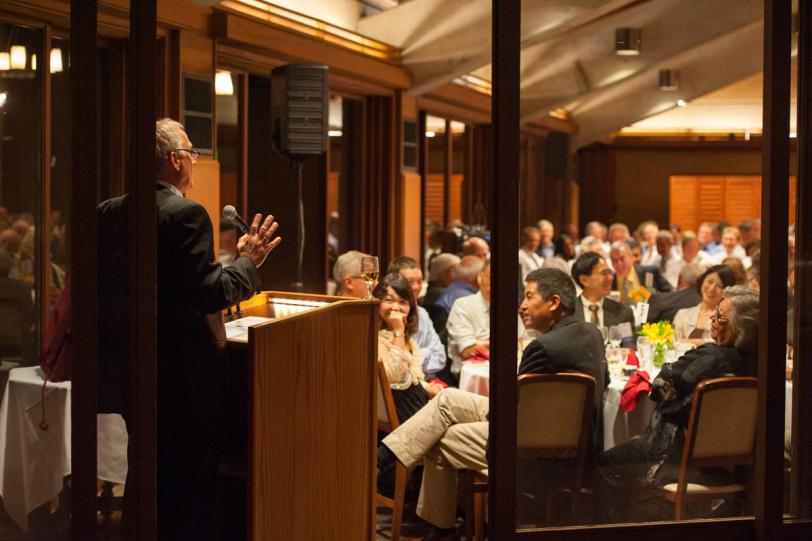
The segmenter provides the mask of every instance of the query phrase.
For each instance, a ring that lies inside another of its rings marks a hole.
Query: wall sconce
[[[219,96],[230,96],[234,94],[233,83],[230,72],[221,70],[216,72],[215,79],[215,94]]]
[[[59,48],[52,48],[50,54],[50,73],[58,73],[63,71],[63,65],[62,50]]]
[[[638,28],[617,28],[615,31],[615,54],[624,56],[639,55],[641,51],[641,30]]]
[[[36,53],[31,55],[30,64],[32,72],[37,70],[37,57]]]
[[[674,91],[679,89],[680,83],[680,74],[679,70],[666,69],[666,70],[659,70],[659,88],[663,91]]]
[[[11,69],[25,69],[27,61],[27,57],[26,50],[25,46],[15,45],[10,48],[10,57]]]
[[[8,52],[0,52],[0,71],[6,71],[10,69],[10,56]]]

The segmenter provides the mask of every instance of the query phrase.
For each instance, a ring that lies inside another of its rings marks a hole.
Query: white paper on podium
[[[271,321],[271,318],[254,316],[247,316],[236,320],[225,323],[226,334],[227,340],[248,341],[248,328]]]

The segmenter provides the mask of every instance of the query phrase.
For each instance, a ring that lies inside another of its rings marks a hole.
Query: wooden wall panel
[[[464,178],[463,174],[450,174],[449,199],[449,220],[452,221],[461,219],[462,215],[462,186]]]
[[[339,212],[339,200],[338,202],[339,194],[339,180],[340,172],[336,171],[329,171],[327,179],[327,192],[328,196],[327,201],[327,211],[328,215],[333,212]]]
[[[421,178],[418,173],[410,171],[402,172],[403,196],[401,203],[402,221],[402,230],[399,232],[401,236],[402,255],[406,255],[420,261],[422,241],[421,235],[420,208],[422,196],[421,191]]]
[[[673,176],[670,180],[669,192],[670,210],[670,215],[669,222],[673,224],[679,224],[685,230],[691,230],[696,231],[699,222],[697,205],[698,195],[698,186],[697,177],[693,176]]]
[[[725,213],[725,177],[698,177],[698,197],[697,201],[698,213],[698,219],[700,222],[709,221],[713,222],[722,220]]]
[[[444,227],[444,175],[441,173],[427,173],[426,178],[425,211],[426,220],[432,220]]]
[[[746,220],[755,218],[760,215],[761,200],[760,177],[726,177],[725,204],[725,219],[733,224],[738,224]]]
[[[214,232],[214,236],[215,256],[219,245],[219,227],[221,211],[220,190],[219,184],[220,172],[219,162],[213,160],[201,158],[195,165],[194,174],[194,188],[189,190],[187,196],[205,207],[212,221]]]

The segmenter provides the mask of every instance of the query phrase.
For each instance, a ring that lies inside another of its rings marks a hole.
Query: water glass
[[[610,326],[609,329],[608,337],[611,347],[615,348],[619,347],[623,338],[622,333],[620,326]]]

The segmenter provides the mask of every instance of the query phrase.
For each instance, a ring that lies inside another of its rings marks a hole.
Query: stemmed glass
[[[622,341],[622,334],[620,326],[617,325],[609,327],[608,338],[612,348],[618,348]]]
[[[374,298],[371,291],[372,289],[372,284],[378,279],[379,273],[379,262],[377,256],[362,256],[360,273],[361,277],[367,285],[368,291],[366,299],[369,300],[373,300]]]

